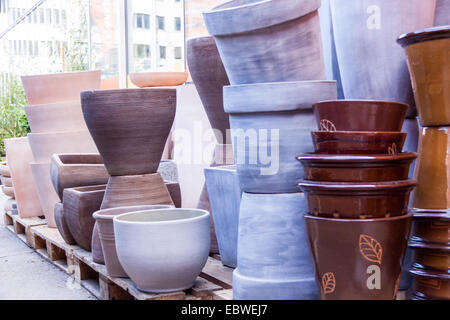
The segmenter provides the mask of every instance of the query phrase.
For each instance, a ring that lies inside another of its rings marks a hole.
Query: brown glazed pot
[[[99,185],[65,189],[63,195],[63,207],[65,220],[72,236],[80,247],[91,252],[91,244],[93,231],[95,220],[92,215],[95,211],[99,210],[102,202],[106,187],[105,185]]]
[[[142,72],[140,73],[133,73],[129,74],[130,80],[133,84],[140,88],[149,87],[174,86],[183,85],[181,84],[185,83],[188,77],[188,72]]]
[[[148,174],[156,172],[174,119],[176,106],[176,89],[143,88],[139,89],[103,90],[87,91],[81,92],[82,109],[86,123],[102,157],[108,171],[111,176]]]
[[[94,70],[92,71],[48,74],[38,75],[22,76],[21,78],[28,101],[30,105],[42,104],[78,100],[80,99],[80,92],[84,90],[100,89],[101,77],[101,70]]]
[[[354,183],[340,182],[324,182],[301,180],[298,185],[302,191],[306,193],[308,205],[309,214],[316,216],[349,219],[369,219],[394,217],[406,214],[408,209],[409,194],[416,184],[415,180],[410,179],[408,180],[377,182]]]
[[[166,187],[169,193],[175,207],[177,208],[181,208],[182,206],[182,199],[180,186],[178,182],[170,181],[164,181]]]
[[[4,177],[11,177],[11,173],[9,168],[7,162],[1,162],[0,165],[0,175]]]
[[[425,243],[430,243],[450,246],[450,214],[442,214],[430,212],[419,212],[415,211],[414,216],[411,233],[411,241]]]
[[[207,115],[212,128],[218,130],[221,134],[216,133],[216,137],[219,144],[225,143],[232,140],[225,140],[227,136],[227,132],[230,128],[228,115],[224,112],[223,103],[223,87],[230,84],[217,48],[214,38],[210,36],[187,39],[187,59],[190,73]]]
[[[54,210],[54,214],[55,220],[58,230],[60,233],[65,242],[70,245],[76,245],[76,242],[71,233],[66,222],[64,214],[63,203],[59,202],[55,204]]]
[[[416,267],[412,267],[409,272],[413,277],[412,285],[410,289],[407,293],[407,298],[411,300],[450,300],[450,272],[442,272],[426,269]]]
[[[402,126],[408,109],[408,104],[386,101],[362,100],[333,100],[316,103],[313,108],[319,130],[328,131],[401,131]]]
[[[63,196],[63,190],[67,188],[105,184],[108,182],[109,176],[104,165],[102,157],[98,154],[54,154],[51,159],[50,174],[53,185],[61,200]]]
[[[303,164],[305,175],[305,180],[339,182],[367,182],[388,181],[403,180],[408,179],[410,165],[418,155],[415,153],[400,153],[392,155],[331,155],[311,153],[304,153],[295,157]]]
[[[402,151],[407,134],[402,132],[386,132],[364,131],[311,131],[314,147],[316,153],[333,154],[394,154]]]
[[[446,272],[450,272],[450,245],[446,245],[426,244],[418,242],[410,241],[409,248],[413,249],[413,257],[414,265],[422,268],[426,268],[432,270],[438,270]]]
[[[114,216],[124,213],[142,211],[146,210],[170,208],[174,206],[158,205],[145,205],[143,206],[131,206],[114,208],[101,210],[94,212],[93,217],[95,219],[98,230],[98,234],[100,241],[106,268],[108,275],[112,277],[128,277],[121,265],[118,259],[116,250],[113,220]]]
[[[412,213],[398,217],[364,220],[332,219],[305,215],[308,238],[315,266],[316,278],[322,300],[395,300],[402,269],[402,263],[406,250],[412,217]]]
[[[450,58],[448,54],[450,50],[450,26],[444,26],[426,29],[405,34],[399,37],[398,43],[405,48],[416,103],[420,120],[421,126],[445,126],[450,125],[450,78],[447,73],[450,68]]]

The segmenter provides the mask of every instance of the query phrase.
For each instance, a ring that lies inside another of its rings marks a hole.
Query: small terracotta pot
[[[105,184],[108,182],[109,176],[104,165],[102,157],[98,154],[54,154],[51,159],[51,164],[50,168],[51,178],[54,187],[61,200],[63,196],[63,190],[67,188]]]
[[[421,124],[423,126],[445,126],[450,125],[450,80],[448,77],[448,71],[450,68],[450,60],[447,53],[450,49],[450,26],[442,26],[413,32],[400,36],[397,42],[405,48],[408,61],[408,67],[411,75],[411,79],[414,90],[414,94]]]
[[[21,76],[21,78],[28,101],[29,105],[43,104],[79,100],[81,91],[86,90],[99,89],[101,81],[101,70],[92,70],[94,71],[89,71],[65,73],[45,74],[39,75]]]
[[[386,132],[364,131],[313,131],[311,134],[313,140],[314,148],[316,153],[333,154],[394,154],[402,151],[407,134],[402,132]]]
[[[95,211],[99,210],[105,193],[106,185],[101,185],[97,186],[91,186],[65,189],[63,195],[64,216],[70,232],[77,243],[80,247],[91,252],[91,244],[93,231],[95,220],[92,215]]]
[[[133,73],[129,74],[130,80],[133,84],[140,88],[149,87],[175,86],[181,85],[186,82],[188,76],[188,72],[143,72],[139,73]]]
[[[411,236],[411,240],[416,242],[427,243],[432,243],[442,245],[450,245],[450,214],[442,214],[426,212],[422,213],[416,211],[414,214],[414,218],[412,226]]]
[[[9,168],[7,162],[1,162],[0,165],[0,175],[4,177],[11,177],[11,173]]]
[[[450,245],[428,244],[422,243],[420,242],[410,241],[409,246],[413,251],[413,256],[414,266],[425,268],[432,270],[439,270],[444,272],[448,272],[450,268]]]
[[[406,214],[408,209],[409,194],[416,184],[415,180],[409,179],[409,180],[374,182],[353,183],[341,182],[324,182],[301,180],[298,185],[302,191],[306,193],[308,202],[308,213],[315,216],[349,219],[369,219],[394,217]]]
[[[11,187],[11,188],[13,187],[12,183],[12,179],[10,177],[6,177],[2,176],[0,177],[1,183],[2,185],[6,187]]]
[[[411,300],[450,300],[450,275],[447,270],[447,272],[432,271],[432,270],[414,267],[409,271],[413,278],[412,286],[407,293],[407,298]]]
[[[435,20],[434,25],[437,26],[450,25],[450,0],[436,0]]]
[[[400,153],[393,155],[331,155],[311,153],[305,153],[295,157],[303,164],[305,175],[305,180],[339,182],[367,182],[388,181],[403,180],[408,179],[410,165],[418,155],[415,153]]]
[[[171,206],[157,205],[149,205],[147,206],[136,206],[122,207],[100,210],[93,213],[93,217],[96,221],[104,259],[108,275],[112,277],[128,277],[128,276],[123,269],[118,259],[116,250],[114,230],[113,220],[114,216],[125,213],[148,210],[171,208]]]
[[[316,279],[322,300],[395,300],[402,269],[402,263],[406,250],[412,216],[412,213],[398,217],[362,220],[346,219],[334,219],[305,215],[309,243],[313,257],[316,275]]]
[[[317,103],[313,106],[317,124],[320,130],[331,131],[330,128],[334,131],[400,131],[408,108],[408,104],[386,101],[360,100],[334,100],[332,101],[325,101]]]
[[[58,230],[66,243],[70,245],[75,245],[77,244],[70,231],[66,222],[64,214],[63,203],[59,202],[55,204],[54,210],[54,214],[55,220]]]
[[[6,185],[2,185],[1,188],[2,188],[2,192],[7,196],[13,198],[15,198],[15,195],[14,188],[5,186]]]

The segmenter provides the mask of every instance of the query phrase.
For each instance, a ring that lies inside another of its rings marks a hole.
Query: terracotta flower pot
[[[104,259],[107,272],[110,277],[128,277],[121,265],[117,256],[115,240],[113,220],[114,216],[125,213],[148,210],[169,208],[172,206],[154,205],[150,205],[146,206],[137,206],[121,207],[96,211],[93,213],[93,217],[96,221]]]
[[[434,213],[420,213],[416,212],[414,215],[411,234],[411,241],[423,243],[430,243],[442,245],[450,245],[450,214],[441,215]]]
[[[0,177],[1,183],[2,185],[6,187],[11,187],[11,188],[13,187],[12,183],[12,179],[10,177],[6,177],[2,176]]]
[[[13,198],[15,198],[15,195],[14,188],[5,186],[6,185],[2,185],[1,188],[2,188],[2,192],[7,196]]]
[[[395,154],[402,151],[407,134],[403,132],[359,131],[313,131],[311,134],[313,141],[315,152],[325,154]]]
[[[322,300],[395,300],[401,273],[402,263],[406,250],[412,217],[412,213],[404,216],[376,219],[334,219],[304,215],[306,223],[309,242],[314,261],[316,279]]]
[[[1,162],[0,165],[0,175],[4,177],[11,177],[11,173],[9,168],[7,162]]]
[[[421,126],[445,126],[450,125],[450,79],[448,79],[448,71],[450,67],[450,60],[447,55],[450,48],[450,26],[442,26],[413,32],[400,36],[397,41],[405,49],[408,61],[408,67],[411,75],[411,79],[414,90],[414,94],[420,120]]]
[[[403,180],[408,179],[410,164],[417,158],[417,153],[400,153],[393,155],[331,155],[311,153],[305,153],[295,157],[300,161],[304,168],[305,176],[305,180],[337,182],[371,182]]]
[[[81,109],[81,105],[78,97],[77,101],[73,101],[36,105],[23,106],[32,132],[36,133],[63,132],[72,131],[86,131],[87,129]]]
[[[64,217],[70,232],[78,245],[85,250],[91,251],[91,244],[93,231],[95,220],[92,215],[95,211],[99,210],[104,196],[106,185],[99,185],[97,186],[90,186],[74,188],[69,188],[64,190],[63,203]]]
[[[450,0],[436,0],[436,6],[434,24],[436,26],[450,25]]]
[[[230,127],[228,116],[224,111],[223,104],[223,87],[230,84],[213,37],[209,36],[190,39],[187,42],[187,59],[192,79],[198,92],[207,115],[212,128],[217,130],[216,137],[219,144],[227,142],[226,137],[230,135],[227,131]]]
[[[408,208],[408,202],[410,193],[416,184],[415,180],[409,179],[409,180],[375,182],[350,183],[344,182],[325,182],[301,180],[298,185],[302,191],[306,193],[308,202],[308,213],[315,216],[349,219],[369,219],[394,217],[407,214]]]
[[[55,220],[58,230],[66,243],[70,245],[75,245],[77,244],[70,231],[66,222],[64,214],[63,203],[59,202],[55,204],[54,210],[54,214]]]
[[[105,184],[108,182],[109,176],[104,165],[102,157],[98,154],[54,154],[51,159],[50,173],[53,185],[61,200],[62,198],[64,189],[67,188]]]
[[[331,0],[331,9],[337,56],[344,93],[346,99],[362,99],[383,100],[403,102],[409,105],[408,117],[415,117],[414,99],[408,72],[403,52],[395,43],[396,38],[403,33],[432,26],[435,12],[435,0],[424,1],[420,0],[362,0],[357,2],[344,0]]]
[[[29,163],[33,161],[33,157],[27,137],[21,138],[5,139],[6,155],[8,160],[8,164],[13,182],[15,195],[20,218],[26,218],[35,217],[44,215],[41,206],[41,205],[31,170]]]
[[[188,77],[188,72],[142,72],[140,73],[133,73],[129,74],[130,80],[133,84],[140,88],[149,87],[174,86],[183,85],[181,84],[185,83]]]
[[[195,209],[158,209],[127,213],[115,216],[113,221],[117,255],[124,270],[136,285],[138,289],[147,292],[167,292],[183,290],[190,288],[206,263],[209,252],[209,213],[203,210]]]
[[[443,272],[447,272],[450,268],[450,245],[427,244],[419,242],[410,241],[409,246],[413,251],[413,256],[414,266],[434,270],[439,270]]]
[[[450,300],[450,275],[447,270],[447,272],[443,272],[435,271],[413,267],[410,272],[414,279],[412,285],[411,289],[407,293],[407,298],[411,300]]]
[[[95,70],[93,71],[48,74],[38,75],[22,76],[21,78],[29,104],[31,105],[70,101],[76,100],[80,100],[80,92],[84,90],[100,89],[101,75],[101,70]]]
[[[130,89],[87,91],[81,92],[82,107],[87,126],[103,158],[109,174],[113,176],[146,174],[156,172],[163,152],[164,147],[174,119],[176,104],[176,89],[157,89],[149,88],[147,89]],[[120,155],[116,154],[120,149]]]
[[[203,13],[204,20],[209,33],[215,38],[217,46],[231,84],[255,83],[287,81],[320,80],[325,79],[325,67],[323,58],[319,18],[317,10],[320,6],[320,0],[300,0],[284,2],[281,6],[279,1],[231,0],[221,4]]]
[[[336,83],[332,81],[308,81],[306,82],[293,82],[271,83],[231,86],[224,87],[224,101],[225,111],[229,114],[234,155],[241,187],[244,192],[259,193],[283,193],[296,192],[295,182],[304,176],[301,165],[295,160],[295,156],[300,153],[313,151],[310,135],[310,131],[315,129],[314,117],[311,111],[312,104],[321,100],[336,99]]]
[[[386,101],[356,100],[335,100],[333,101],[325,101],[314,104],[313,108],[315,115],[318,128],[325,131],[400,131],[402,127],[408,107],[406,104]]]
[[[60,202],[60,199],[53,186],[51,181],[50,172],[50,163],[30,163],[31,171],[32,173],[43,212],[47,221],[47,225],[51,228],[55,228],[57,227],[54,216],[54,207],[57,202]]]
[[[237,268],[233,273],[233,299],[238,300],[277,300],[314,299],[318,298],[318,291],[314,279],[314,273],[312,261],[307,242],[304,221],[301,214],[306,211],[306,202],[304,196],[298,193],[280,194],[257,194],[243,193],[240,206],[237,260]]]

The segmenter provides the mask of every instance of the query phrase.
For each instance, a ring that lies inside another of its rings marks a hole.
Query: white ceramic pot
[[[117,254],[121,265],[126,273],[136,285],[138,289],[147,292],[157,293],[170,292],[188,289],[193,286],[194,282],[206,263],[210,247],[209,215],[208,211],[196,209],[162,209],[141,211],[122,214],[113,218]]]

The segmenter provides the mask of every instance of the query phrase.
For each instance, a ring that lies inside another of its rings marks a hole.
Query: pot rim
[[[46,74],[27,75],[23,75],[22,74],[21,79],[43,78],[41,77],[58,77],[68,75],[72,75],[79,74],[84,73],[82,74],[93,73],[100,73],[102,72],[101,69],[96,69],[94,70],[75,71],[73,72],[62,72]]]
[[[354,99],[335,99],[333,100],[326,100],[320,101],[314,104],[313,107],[332,103],[335,104],[343,104],[347,103],[356,104],[368,103],[377,104],[396,105],[401,106],[407,109],[409,106],[408,104],[401,102],[385,100],[374,100]]]
[[[162,75],[172,74],[182,75],[188,75],[188,73],[184,71],[185,72],[175,71],[165,71],[167,72],[159,71],[146,71],[142,72],[134,72],[129,74],[129,76],[134,75],[141,75],[145,74]]]
[[[333,222],[354,223],[362,223],[383,222],[390,222],[398,220],[408,219],[412,219],[413,216],[411,212],[407,213],[408,214],[398,216],[368,219],[360,219],[338,218],[330,218],[319,216],[315,216],[307,213],[303,214],[303,216],[305,220],[309,219],[311,220],[326,221]]]
[[[63,190],[69,190],[69,192],[72,192],[78,194],[83,194],[97,192],[105,192],[107,187],[107,184],[100,184],[102,185],[83,186],[80,187],[66,188]],[[90,189],[92,188],[94,190],[88,190],[84,191],[83,189]]]
[[[413,179],[409,179],[392,181],[370,182],[330,182],[314,181],[306,180],[302,179],[297,182],[297,186],[301,189],[306,193],[313,191],[342,191],[346,192],[359,191],[381,191],[385,190],[388,191],[394,189],[411,189],[417,184],[417,180]]]
[[[209,218],[210,213],[206,210],[194,208],[168,208],[166,209],[143,210],[132,212],[125,213],[118,215],[114,216],[113,220],[115,224],[116,223],[132,225],[160,225],[158,226],[165,225],[176,224],[189,222],[193,222],[204,219],[208,217]],[[172,220],[156,221],[130,221],[122,220],[123,217],[139,213],[148,212],[152,211],[192,211],[201,212],[202,214],[198,216],[181,219]]]
[[[445,251],[450,252],[450,243],[444,243],[428,242],[420,241],[416,239],[415,240],[413,235],[408,243],[408,247],[415,249],[423,249],[439,251]]]
[[[103,159],[99,153],[59,153],[57,154],[53,154],[51,160],[53,162],[57,165],[58,168],[73,167],[87,167],[85,166],[94,167],[105,167],[105,163],[72,163],[68,164],[63,162],[62,161],[60,156],[87,156],[89,157],[100,156],[101,159]]]
[[[68,100],[70,101],[65,101],[49,103],[37,104],[25,105],[24,108],[26,113],[29,110],[33,110],[33,108],[37,109],[44,108],[48,108],[52,107],[63,108],[62,105],[69,105],[78,104],[81,108],[81,104],[79,100]]]
[[[406,136],[408,132],[394,131],[322,131],[316,130],[318,131],[311,131],[312,136],[313,135],[321,135],[352,136],[352,135],[357,136]]]
[[[106,209],[101,209],[96,211],[91,215],[97,220],[113,220],[114,216],[119,215],[119,214],[114,215],[115,210],[116,211],[127,209],[128,211],[128,209],[131,211],[121,212],[120,214],[128,213],[145,211],[150,210],[174,208],[176,207],[172,205],[136,205],[134,206],[126,206],[110,208]],[[143,209],[136,211],[132,211],[139,208],[144,208],[142,207],[147,207],[147,209]],[[113,213],[114,214],[107,214],[109,213]]]
[[[111,89],[100,89],[84,90],[80,92],[80,96],[82,101],[83,106],[83,100],[88,99],[92,96],[100,96],[113,94],[126,93],[150,93],[157,92],[164,93],[176,94],[177,89],[169,87],[146,87],[142,88],[133,88]]]
[[[400,35],[397,40],[397,43],[403,47],[406,47],[413,44],[430,41],[434,40],[438,40],[450,38],[450,25],[446,25],[444,26],[439,26],[428,28],[418,30]]]
[[[426,209],[410,208],[411,212],[414,214],[414,218],[417,219],[433,219],[446,221],[450,221],[450,210],[448,209]]]
[[[416,276],[423,277],[427,277],[434,278],[446,281],[450,280],[450,272],[431,270],[433,269],[426,269],[418,268],[417,265],[411,267],[408,271],[411,275]]]
[[[387,154],[320,154],[312,152],[308,152],[297,155],[296,158],[299,161],[309,163],[344,163],[362,163],[366,164],[384,162],[388,163],[398,161],[408,160],[412,161],[418,157],[418,153],[414,152],[403,152],[391,155]]]

